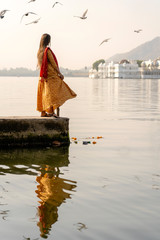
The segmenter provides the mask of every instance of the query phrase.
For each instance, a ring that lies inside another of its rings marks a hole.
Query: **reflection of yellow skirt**
[[[70,89],[70,87],[62,80],[58,77],[55,78],[48,78],[43,82],[42,83],[40,79],[38,84],[37,99],[37,111],[41,111],[40,112],[44,111],[49,112],[49,108],[52,106],[54,110],[61,106],[65,101],[73,98],[76,97],[76,93]]]

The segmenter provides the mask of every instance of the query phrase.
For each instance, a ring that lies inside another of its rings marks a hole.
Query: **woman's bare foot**
[[[59,116],[54,113],[52,116],[56,118],[59,118]]]
[[[54,113],[48,113],[48,115],[47,113],[48,117],[52,117],[59,118],[57,117],[59,116]]]
[[[41,112],[41,117],[47,117],[47,113],[44,111]]]
[[[48,117],[49,115],[49,117],[53,117],[58,118],[58,117],[59,116],[57,111],[57,116],[54,112],[53,106],[52,105],[49,109]]]

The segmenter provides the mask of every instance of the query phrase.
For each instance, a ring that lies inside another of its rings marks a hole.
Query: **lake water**
[[[69,148],[24,149],[0,150],[0,239],[9,240],[61,239],[70,240],[74,239],[97,240],[159,240],[160,236],[160,128],[160,80],[110,79],[66,78],[65,80],[77,94],[77,98],[66,102],[61,108],[61,116],[70,117],[70,133],[71,143]],[[38,116],[39,114],[36,110],[36,97],[38,78],[16,78],[0,77],[0,116]],[[84,141],[89,143],[83,145]]]

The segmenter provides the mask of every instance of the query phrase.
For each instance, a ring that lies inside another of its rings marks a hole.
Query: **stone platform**
[[[49,117],[0,117],[0,148],[11,147],[24,147],[24,146],[28,147],[51,146],[52,146],[54,141],[55,142],[61,143],[58,145],[69,145],[70,142],[69,137],[69,119],[60,117],[59,118]]]

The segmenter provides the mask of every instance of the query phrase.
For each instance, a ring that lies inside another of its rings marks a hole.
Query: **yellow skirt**
[[[37,99],[37,111],[41,111],[40,112],[44,111],[49,113],[50,109],[50,107],[53,107],[54,110],[64,104],[64,102],[77,96],[75,92],[72,90],[70,88],[61,78],[57,77],[54,78],[48,78],[43,82],[42,83],[40,79],[38,84]]]

